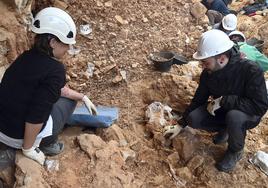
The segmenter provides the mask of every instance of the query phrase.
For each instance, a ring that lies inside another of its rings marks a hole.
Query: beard
[[[224,67],[216,60],[215,59],[214,66],[212,69],[206,68],[205,69],[208,73],[209,74],[210,74],[219,70]]]

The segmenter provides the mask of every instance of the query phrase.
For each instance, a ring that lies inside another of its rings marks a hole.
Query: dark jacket
[[[206,104],[210,95],[214,98],[223,97],[220,104],[222,109],[226,111],[229,111],[234,109],[239,110],[247,114],[252,115],[263,116],[268,108],[268,103],[267,92],[263,72],[260,67],[253,62],[249,60],[245,59],[241,59],[239,51],[235,48],[233,48],[231,53],[231,57],[228,63],[224,68],[210,74],[205,70],[201,74],[200,78],[200,82],[193,99],[190,105],[186,110],[183,116],[186,119],[190,112],[202,105]]]
[[[34,123],[34,124],[46,122],[51,112],[53,104],[60,98],[61,89],[65,84],[65,69],[63,64],[48,56],[39,52],[34,49],[25,52],[16,59],[6,71],[0,85],[0,131],[11,138],[22,139],[24,135],[25,122]]]

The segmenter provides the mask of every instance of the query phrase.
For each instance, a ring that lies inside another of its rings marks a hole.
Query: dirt
[[[99,0],[67,0],[65,1],[46,1],[42,4],[36,3],[32,10],[37,11],[46,3],[51,4],[55,3],[68,6],[67,10],[75,20],[77,26],[84,24],[90,24],[92,28],[92,33],[85,36],[78,34],[76,48],[81,50],[76,56],[67,55],[63,61],[67,68],[68,85],[72,88],[87,94],[95,104],[118,107],[120,111],[120,117],[113,128],[82,132],[82,128],[74,127],[66,128],[60,136],[65,144],[65,152],[55,157],[49,158],[59,160],[59,171],[49,172],[43,170],[43,177],[50,187],[208,187],[268,187],[268,179],[259,169],[250,164],[248,160],[256,151],[261,150],[268,152],[267,127],[268,119],[266,115],[258,127],[248,132],[244,156],[233,172],[229,174],[217,171],[213,165],[221,158],[227,145],[217,146],[212,143],[212,134],[201,131],[187,133],[181,138],[177,138],[166,146],[159,132],[148,131],[148,126],[145,116],[145,110],[150,103],[156,100],[167,104],[177,111],[182,112],[190,101],[198,82],[198,78],[201,70],[195,63],[181,66],[173,65],[170,73],[162,73],[155,71],[149,56],[153,52],[164,50],[172,50],[190,59],[196,48],[196,42],[200,35],[207,29],[207,25],[201,20],[196,20],[189,12],[192,3],[198,1],[182,0],[159,1],[133,0],[126,1],[114,0],[107,1]],[[267,21],[267,17],[258,16],[254,17],[239,16],[239,28],[246,28],[246,37],[259,36],[255,29],[262,27]],[[19,28],[16,17],[17,13],[8,15],[10,28]],[[14,50],[18,54],[25,47],[29,46],[27,39],[22,43],[13,44],[21,48]],[[87,70],[89,63],[94,64],[95,68],[93,76],[89,76]],[[233,4],[233,9],[237,10],[245,2],[241,1]],[[84,139],[98,140],[98,143],[81,141],[83,134],[87,134]],[[126,79],[118,79],[121,70],[126,72]],[[14,6],[10,5],[8,11],[14,11]],[[265,43],[264,52],[268,52]],[[15,54],[11,54],[10,61]],[[99,139],[96,139],[93,135],[97,135]],[[4,18],[2,13],[0,19]],[[32,35],[28,32],[30,39]]]

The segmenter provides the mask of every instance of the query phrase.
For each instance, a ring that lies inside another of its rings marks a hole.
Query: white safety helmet
[[[229,37],[233,36],[234,35],[238,35],[242,37],[244,41],[242,42],[246,41],[246,39],[245,35],[241,32],[236,30],[236,31],[231,32],[229,35]]]
[[[55,35],[62,42],[66,44],[75,44],[76,42],[75,37],[76,39],[76,27],[74,22],[70,15],[64,11],[58,8],[53,7],[50,7],[43,9],[39,12],[38,12],[33,21],[31,29],[34,33],[41,34],[47,33]]]
[[[225,30],[231,31],[236,29],[237,25],[237,19],[236,15],[232,14],[227,14],[229,15],[224,16],[222,20],[222,25]]]
[[[234,44],[224,32],[220,30],[216,29],[212,29],[202,34],[201,38],[199,40],[197,50],[198,51],[193,54],[193,58],[200,60],[215,56],[227,51],[232,48]]]

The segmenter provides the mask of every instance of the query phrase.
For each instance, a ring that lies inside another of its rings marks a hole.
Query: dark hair
[[[61,41],[55,36],[54,35],[45,33],[46,34],[36,34],[35,38],[34,39],[34,43],[33,48],[34,48],[40,52],[44,53],[50,56],[50,57],[54,57],[53,52],[53,50],[50,45],[50,42],[53,38],[59,42]]]
[[[237,43],[238,42],[245,42],[245,40],[242,36],[238,34],[233,34],[235,35],[231,35],[230,38],[233,42]],[[233,37],[238,37],[237,40],[234,40]]]

